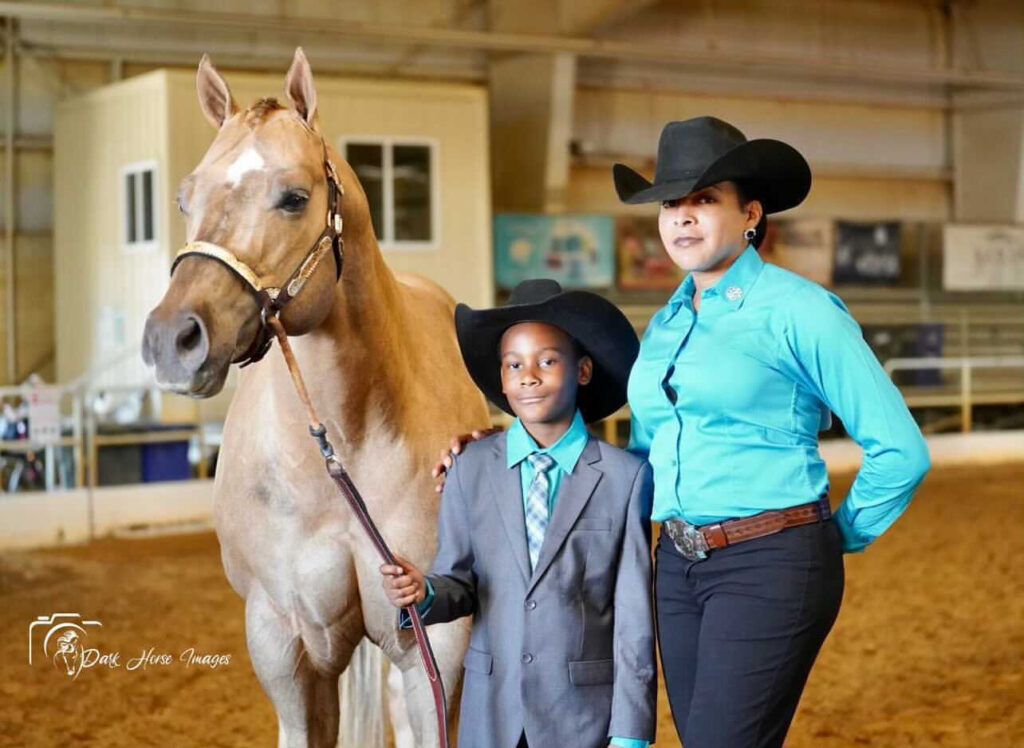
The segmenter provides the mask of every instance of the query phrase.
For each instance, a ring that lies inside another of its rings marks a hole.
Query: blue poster
[[[611,216],[593,215],[497,214],[494,220],[495,277],[498,287],[509,289],[525,279],[548,278],[558,281],[565,288],[608,288],[614,283],[614,222]]]

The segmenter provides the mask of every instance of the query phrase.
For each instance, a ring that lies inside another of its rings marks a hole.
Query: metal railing
[[[181,428],[142,430],[132,433],[102,434],[101,422],[92,406],[95,397],[102,393],[123,393],[150,390],[147,386],[92,387],[77,382],[67,385],[48,385],[43,389],[59,393],[62,426],[60,438],[43,441],[31,438],[31,424],[27,438],[0,439],[0,460],[13,461],[18,457],[3,458],[3,453],[26,455],[38,452],[44,455],[44,490],[52,490],[57,487],[56,471],[58,466],[57,449],[72,447],[74,470],[71,488],[97,486],[99,482],[100,449],[104,447],[129,446],[178,442],[195,440],[199,454],[197,469],[199,479],[208,477],[208,453],[210,446],[207,441],[203,422],[198,418],[179,421]],[[0,387],[0,400],[27,400],[35,388],[28,386]],[[7,493],[6,483],[0,487],[0,493]]]
[[[884,368],[890,379],[897,370],[960,370],[958,391],[951,392],[948,387],[931,388],[907,386],[900,388],[909,407],[946,406],[959,405],[961,428],[963,432],[971,431],[973,424],[973,408],[975,404],[1015,404],[1024,403],[1024,379],[1019,385],[982,391],[975,391],[973,372],[977,369],[1000,369],[1011,368],[1024,370],[1024,356],[969,356],[965,357],[937,357],[893,358],[885,361]]]

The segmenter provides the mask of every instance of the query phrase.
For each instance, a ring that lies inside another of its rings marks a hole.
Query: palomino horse
[[[396,612],[383,595],[375,552],[324,470],[281,355],[273,349],[260,363],[242,369],[224,426],[222,449],[215,480],[214,520],[227,579],[246,602],[247,643],[254,669],[279,714],[279,746],[335,746],[339,728],[339,679],[364,636],[377,645],[398,668],[416,746],[436,745],[433,703],[412,636],[396,629]],[[342,188],[344,260],[340,283],[329,251],[281,317],[315,405],[339,454],[389,544],[415,564],[428,566],[435,551],[438,504],[430,473],[439,443],[487,422],[486,404],[463,368],[454,333],[452,299],[436,285],[419,277],[394,274],[386,267],[375,239],[366,197],[349,165],[328,149]],[[288,108],[266,98],[241,112],[222,77],[204,55],[196,77],[200,106],[218,133],[199,165],[183,180],[178,197],[189,242],[205,241],[226,249],[258,274],[264,285],[281,285],[325,228],[327,184],[312,72],[300,48],[285,79]],[[176,266],[163,299],[148,317],[142,352],[161,387],[196,398],[220,392],[232,362],[244,357],[261,326],[253,295],[230,269],[206,256],[187,256]],[[447,696],[452,724],[470,626],[463,621],[429,628]],[[379,701],[379,693],[366,693],[367,702]]]

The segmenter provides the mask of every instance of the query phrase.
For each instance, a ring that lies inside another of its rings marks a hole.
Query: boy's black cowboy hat
[[[653,184],[630,167],[617,163],[613,167],[614,184],[621,201],[632,204],[678,199],[692,192],[722,181],[741,182],[748,197],[759,200],[766,214],[786,210],[800,204],[808,193],[811,185],[811,172],[806,160],[796,149],[780,141],[769,139],[748,140],[737,128],[717,118],[702,116],[686,120],[669,122],[660,134]]]
[[[548,323],[560,328],[577,341],[594,363],[591,382],[579,388],[576,402],[586,423],[600,420],[615,412],[626,402],[628,376],[639,351],[639,341],[631,324],[615,305],[594,293],[582,291],[564,291],[556,281],[547,279],[521,281],[513,290],[506,306],[477,310],[460,303],[455,310],[456,331],[464,362],[472,378],[488,399],[507,413],[514,414],[502,390],[500,371],[500,340],[505,331],[515,324],[531,321]]]

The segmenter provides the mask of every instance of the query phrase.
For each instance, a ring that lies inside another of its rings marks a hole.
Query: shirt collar
[[[580,412],[578,408],[569,427],[554,444],[546,448],[541,448],[522,424],[518,417],[514,419],[507,433],[506,451],[507,455],[507,467],[512,468],[534,453],[549,454],[563,471],[568,474],[572,472],[587,442],[589,436]]]
[[[760,257],[754,246],[749,243],[715,285],[702,291],[702,300],[714,296],[719,296],[732,309],[738,309],[757,280],[765,263]],[[692,273],[687,275],[670,298],[668,303],[673,314],[678,311],[679,306],[684,305],[688,308],[692,307],[692,298],[695,288]]]

